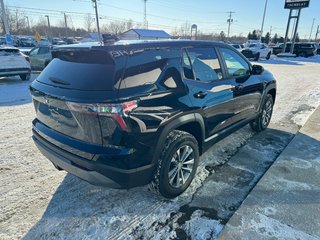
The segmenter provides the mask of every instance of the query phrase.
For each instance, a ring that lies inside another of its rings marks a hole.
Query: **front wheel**
[[[167,137],[165,143],[159,162],[157,171],[154,178],[153,183],[154,187],[158,190],[161,195],[167,198],[173,198],[181,194],[188,188],[194,177],[196,172],[199,160],[199,153],[197,140],[190,134],[182,131],[174,130]]]
[[[31,77],[31,74],[29,73],[25,74],[21,74],[20,77],[22,81],[29,81]]]
[[[266,57],[266,60],[269,60],[271,56],[271,52],[269,52]]]
[[[267,94],[267,95],[265,98],[261,111],[259,115],[254,121],[250,123],[251,128],[255,131],[258,132],[265,130],[268,126],[270,122],[272,116],[273,108],[274,103],[273,98],[271,94]]]

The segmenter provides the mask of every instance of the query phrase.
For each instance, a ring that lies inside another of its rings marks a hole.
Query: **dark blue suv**
[[[272,74],[257,65],[251,65],[244,56],[233,48],[223,43],[196,41],[153,41],[149,42],[121,43],[106,46],[96,46],[80,45],[59,47],[53,51],[53,60],[30,86],[37,117],[33,122],[33,138],[40,151],[60,170],[65,170],[93,184],[119,188],[129,188],[150,183],[165,197],[172,198],[182,193],[190,184],[195,175],[200,155],[214,143],[236,130],[249,123],[255,131],[264,130],[269,124],[276,95],[276,82]]]

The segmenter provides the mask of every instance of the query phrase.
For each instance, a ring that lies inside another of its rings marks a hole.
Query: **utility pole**
[[[309,43],[311,40],[311,38],[313,30],[315,19],[314,17],[313,20],[310,33],[309,38]]]
[[[265,18],[267,8],[268,0],[266,0],[265,3],[264,11],[262,23],[260,34],[260,39],[259,39],[261,43],[263,33]]]
[[[4,29],[7,36],[10,36],[10,31],[8,23],[7,16],[5,10],[5,8],[3,0],[0,0],[2,12],[2,18],[4,25]]]
[[[231,23],[233,23],[232,14],[236,12],[229,11],[231,12],[227,12],[229,13],[229,17],[227,21],[228,23],[228,33],[227,36],[229,40],[230,35],[230,31]]]
[[[272,32],[273,28],[274,27],[270,26],[270,39],[268,44],[270,44],[272,41]]]
[[[28,16],[25,16],[25,18],[26,18],[29,31],[31,32],[30,24]]]
[[[66,13],[62,13],[64,14],[65,28],[65,37],[68,37],[68,32],[67,21],[67,17]]]
[[[98,11],[97,6],[97,0],[92,0],[95,10],[96,18],[97,29],[99,42],[101,43],[102,42],[101,37],[99,23]]]
[[[51,31],[50,20],[48,15],[45,15],[45,16],[47,19],[48,25],[48,29],[47,38],[50,38],[51,36]]]
[[[144,28],[147,29],[148,29],[147,14],[147,0],[144,0]]]

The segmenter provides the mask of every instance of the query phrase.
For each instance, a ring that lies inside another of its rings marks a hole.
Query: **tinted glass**
[[[239,77],[247,75],[249,73],[249,69],[250,69],[248,64],[242,57],[232,50],[231,49],[221,48],[221,52],[225,62],[229,74],[234,77]]]
[[[231,46],[235,47],[233,48],[239,49],[239,45],[235,45],[237,44]]]
[[[49,48],[47,47],[40,47],[38,53],[39,54],[45,54],[49,53]]]
[[[155,87],[155,83],[159,81],[166,87],[173,88],[177,85],[173,82],[178,78],[182,78],[181,77],[180,71],[175,68],[173,62],[175,58],[178,61],[181,52],[177,49],[146,49],[138,51],[128,57],[125,73],[120,87],[122,89],[127,89],[141,87],[151,87]]]
[[[20,53],[18,49],[17,49],[3,48],[5,49],[0,49],[0,56],[15,56],[20,55]]]
[[[195,79],[193,72],[191,63],[187,53],[186,50],[183,50],[182,63],[183,70],[184,76],[187,79]]]
[[[193,69],[196,80],[203,81],[212,81],[220,79],[222,79],[222,73],[220,64],[215,51],[214,48],[190,48],[189,50],[188,48],[188,53]]]
[[[77,50],[73,51],[57,51],[52,53],[54,58],[50,63],[41,73],[38,77],[37,80],[43,83],[60,87],[65,88],[83,90],[113,90],[119,83],[123,70],[125,59],[123,56],[113,59],[107,51],[91,50],[92,51],[82,50]]]
[[[39,48],[35,48],[31,50],[29,54],[29,56],[33,56],[38,54]]]

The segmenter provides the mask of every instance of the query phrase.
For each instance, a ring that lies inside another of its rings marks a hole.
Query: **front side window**
[[[241,77],[247,75],[249,75],[248,74],[250,70],[249,65],[242,57],[232,50],[230,49],[224,48],[220,48],[221,52],[227,68],[229,75],[233,77]]]
[[[216,53],[214,49],[215,48],[190,48],[189,50],[188,48],[188,53],[193,69],[194,74],[196,80],[208,82],[208,81],[212,81],[222,79],[222,72],[220,64]]]
[[[39,48],[34,48],[29,54],[29,56],[33,56],[38,54]]]

